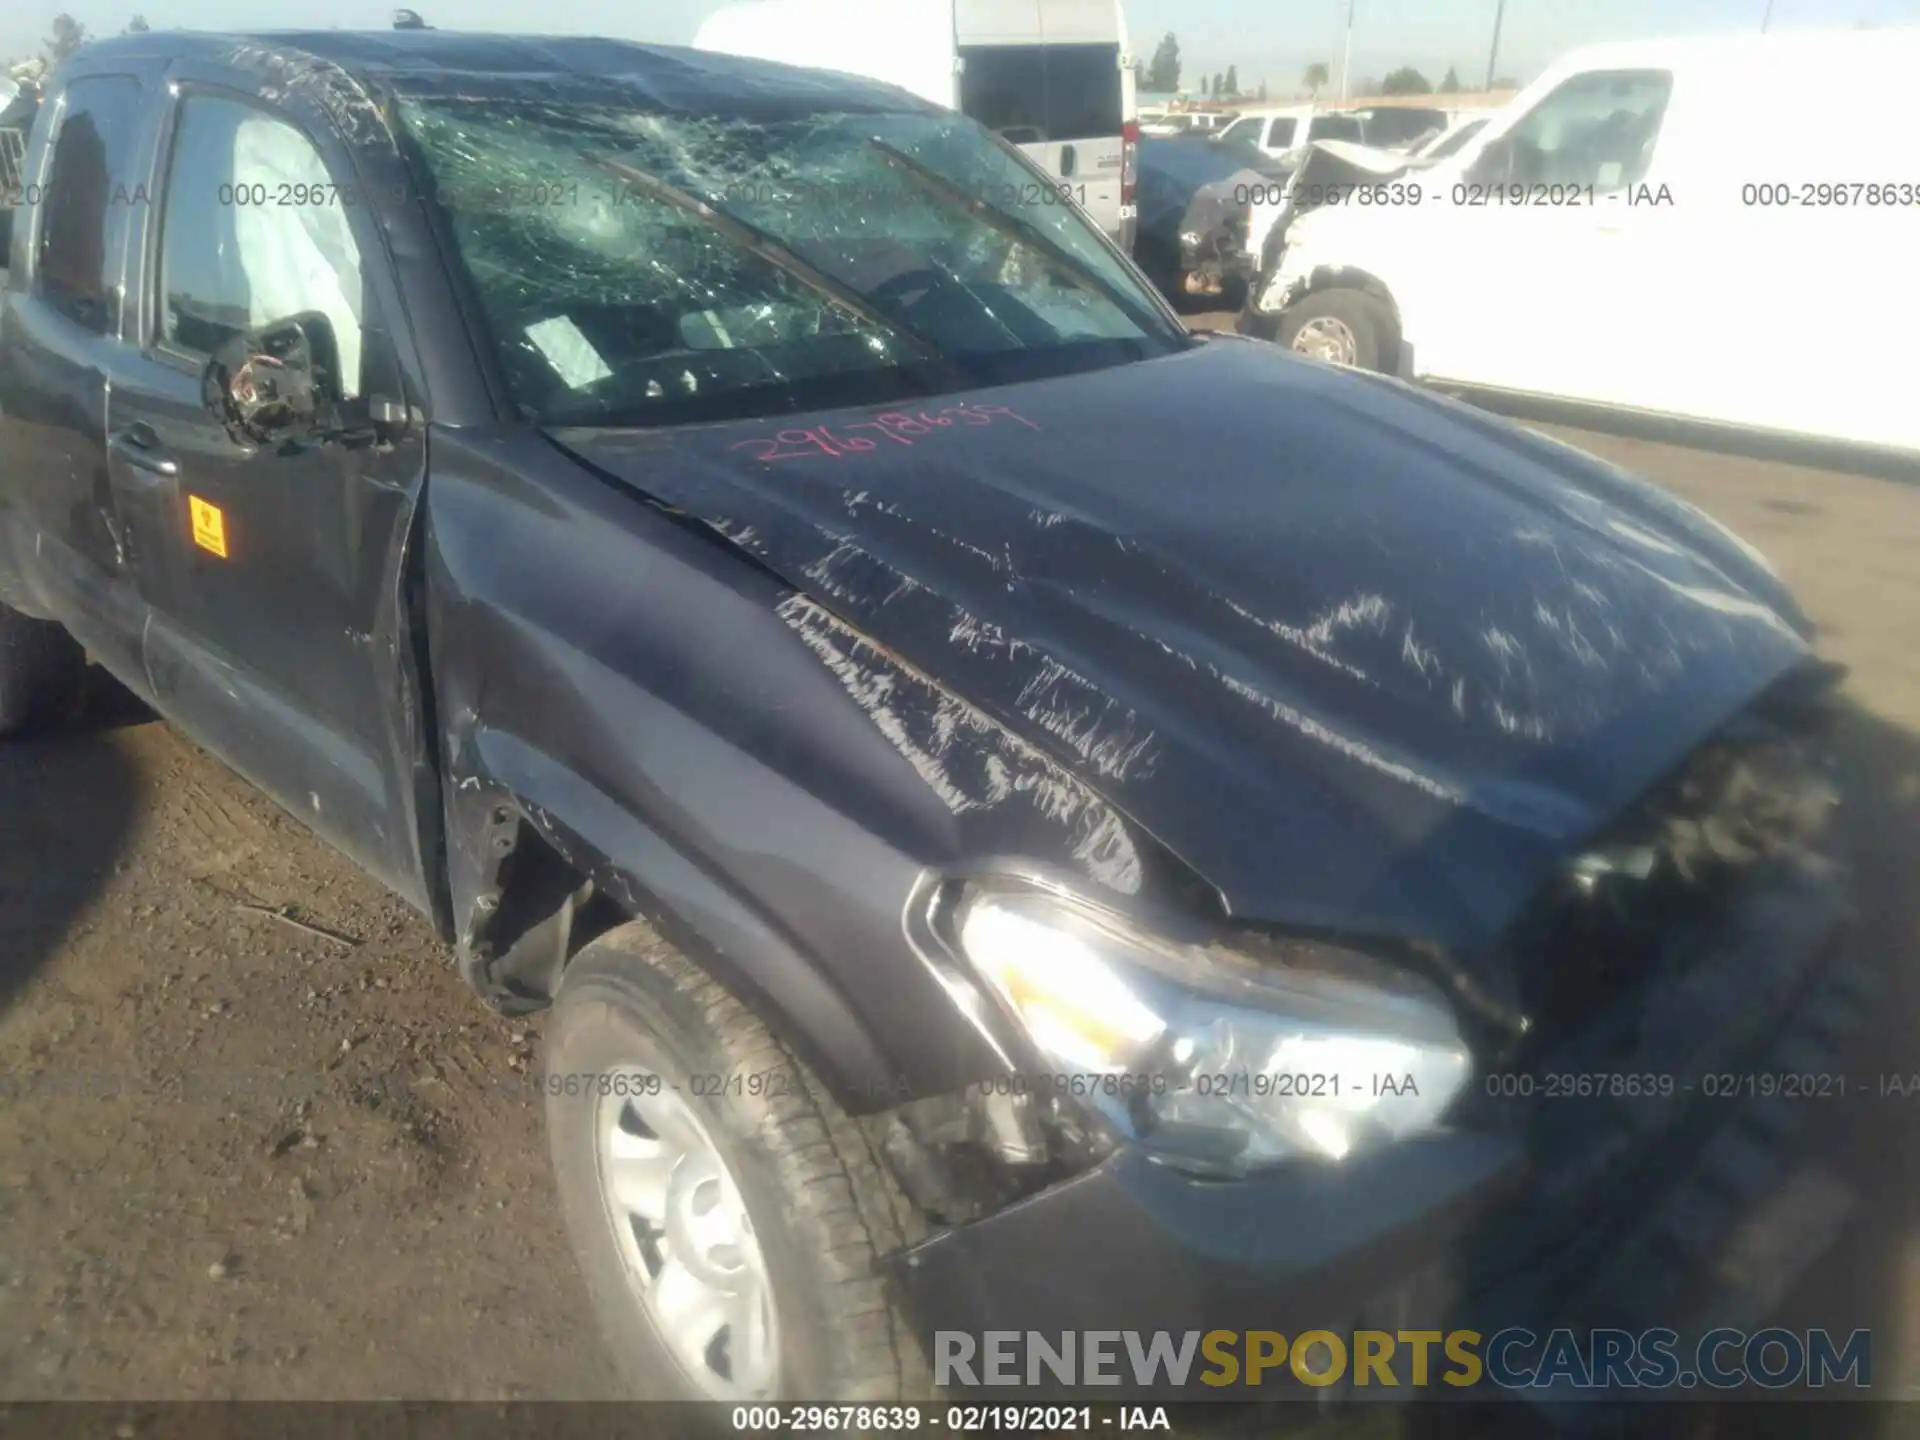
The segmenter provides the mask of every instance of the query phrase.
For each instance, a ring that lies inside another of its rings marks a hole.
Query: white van
[[[1131,252],[1136,225],[1137,87],[1120,0],[761,0],[719,10],[701,26],[694,43],[698,49],[860,75],[894,85],[965,114],[1016,145],[1100,226]]]
[[[1920,66],[1920,29],[1661,40],[1587,48],[1560,59],[1457,152],[1434,165],[1340,189],[1323,183],[1338,163],[1317,150],[1294,177],[1299,196],[1337,201],[1289,216],[1270,247],[1240,327],[1323,358],[1438,382],[1877,447],[1920,450],[1920,405],[1913,400],[1914,348],[1920,337],[1920,177],[1904,96]],[[1809,76],[1826,76],[1817,104],[1781,102],[1806,91]]]

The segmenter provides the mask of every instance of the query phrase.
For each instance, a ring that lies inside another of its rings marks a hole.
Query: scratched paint
[[[1092,682],[1056,661],[1044,658],[1016,700],[1023,714],[1069,746],[1100,776],[1111,779],[1150,778],[1154,763],[1155,735],[1129,710],[1102,693]]]
[[[352,143],[391,138],[382,109],[362,84],[339,66],[295,48],[244,42],[235,45],[223,56],[226,62],[262,76],[264,97],[271,100],[306,99],[319,106]]]
[[[895,675],[894,690],[861,703],[949,805],[973,816],[1041,790],[990,727],[1016,736],[1132,826],[1135,843],[1189,865],[1236,911],[1278,920],[1353,901],[1389,927],[1388,911],[1420,909],[1420,926],[1473,932],[1544,875],[1550,850],[1583,837],[1805,650],[1790,614],[1735,549],[1674,524],[1657,506],[1612,502],[1602,477],[1527,452],[1525,436],[1455,406],[1238,345],[1003,390],[1047,429],[980,428],[963,444],[892,446],[839,461],[763,466],[726,448],[781,422],[717,426],[674,464],[629,457],[589,432],[555,437],[675,506],[758,539],[751,553],[878,650],[841,677]],[[1268,457],[1248,465],[1194,466],[1180,423],[1200,405],[1210,414],[1209,454]],[[969,708],[949,711],[899,689],[903,664]],[[1431,904],[1444,875],[1478,896],[1471,917]],[[1659,539],[1665,552],[1617,531],[1610,519]],[[785,425],[838,424],[827,411]],[[848,637],[812,627],[844,654]],[[966,843],[996,846],[989,826]]]
[[[1334,730],[1321,722],[1239,680],[1216,671],[1215,676],[1231,693],[1257,705],[1278,721],[1312,740],[1386,776],[1403,782],[1435,798],[1454,804],[1464,804],[1467,798],[1459,789],[1404,763],[1390,759],[1358,739]]]
[[[992,809],[1024,797],[1045,819],[1067,831],[1070,851],[1091,877],[1122,894],[1138,894],[1142,883],[1142,860],[1125,823],[1117,812],[1049,758],[879,647],[813,600],[796,593],[778,606],[780,617],[839,680],[861,710],[955,815]]]

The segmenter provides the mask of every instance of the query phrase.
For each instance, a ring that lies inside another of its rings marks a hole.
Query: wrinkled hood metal
[[[1340,371],[1226,336],[1169,358],[939,400],[1008,406],[1027,422],[956,426],[842,455],[762,461],[762,437],[819,425],[838,435],[872,415],[847,411],[660,431],[556,431],[552,437],[594,466],[708,523],[834,614],[1067,767],[1211,883],[1238,916],[1484,948],[1556,866],[1768,684],[1810,658],[1797,610],[1757,555],[1695,510],[1589,456],[1397,382]]]
[[[1158,234],[1169,247],[1177,247],[1182,232],[1206,236],[1223,227],[1231,227],[1238,216],[1248,208],[1247,196],[1280,191],[1285,183],[1251,168],[1201,180],[1199,167],[1180,151],[1204,143],[1180,139],[1171,153],[1162,145],[1143,145],[1139,164],[1138,221],[1141,234]]]
[[[1326,197],[1346,193],[1347,188],[1381,185],[1411,177],[1416,184],[1418,175],[1435,163],[1346,141],[1315,141],[1288,153],[1296,170],[1272,219],[1262,229],[1260,246],[1254,250],[1258,267],[1252,293],[1258,300],[1267,301],[1265,293],[1288,231],[1303,215],[1319,207]]]

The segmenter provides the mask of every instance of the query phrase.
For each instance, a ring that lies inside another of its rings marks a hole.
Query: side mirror
[[[237,443],[275,448],[328,438],[339,430],[337,410],[341,393],[337,345],[331,323],[324,315],[315,312],[293,316],[231,338],[216,351],[203,374],[203,399],[210,412],[223,423]]]

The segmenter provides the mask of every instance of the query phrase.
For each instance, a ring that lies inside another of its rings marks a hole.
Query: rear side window
[[[1602,191],[1619,190],[1639,182],[1648,170],[1671,91],[1671,74],[1664,71],[1585,72],[1571,77],[1542,99],[1512,130],[1494,154],[1507,159],[1510,167],[1502,179],[1508,184],[1590,186]]]
[[[1346,115],[1324,115],[1315,117],[1312,123],[1311,138],[1315,140],[1330,140],[1363,142],[1366,136],[1362,121],[1357,117]]]
[[[92,333],[106,334],[117,330],[120,270],[127,221],[133,206],[147,201],[144,187],[128,173],[143,94],[138,81],[125,75],[78,78],[67,87],[41,203],[34,290],[52,308]]]
[[[1268,148],[1277,149],[1289,148],[1294,145],[1299,121],[1293,118],[1277,118],[1271,121],[1266,144]]]
[[[960,86],[961,112],[1018,145],[1120,137],[1124,122],[1119,46],[1096,44],[1086,45],[972,46],[960,49],[964,65]]]
[[[1434,109],[1411,107],[1379,107],[1368,112],[1364,118],[1364,126],[1369,142],[1378,145],[1397,145],[1418,139],[1445,126],[1448,120],[1445,113]]]
[[[1256,145],[1260,144],[1260,129],[1265,122],[1257,118],[1246,118],[1235,122],[1220,136],[1223,142],[1242,142]]]

